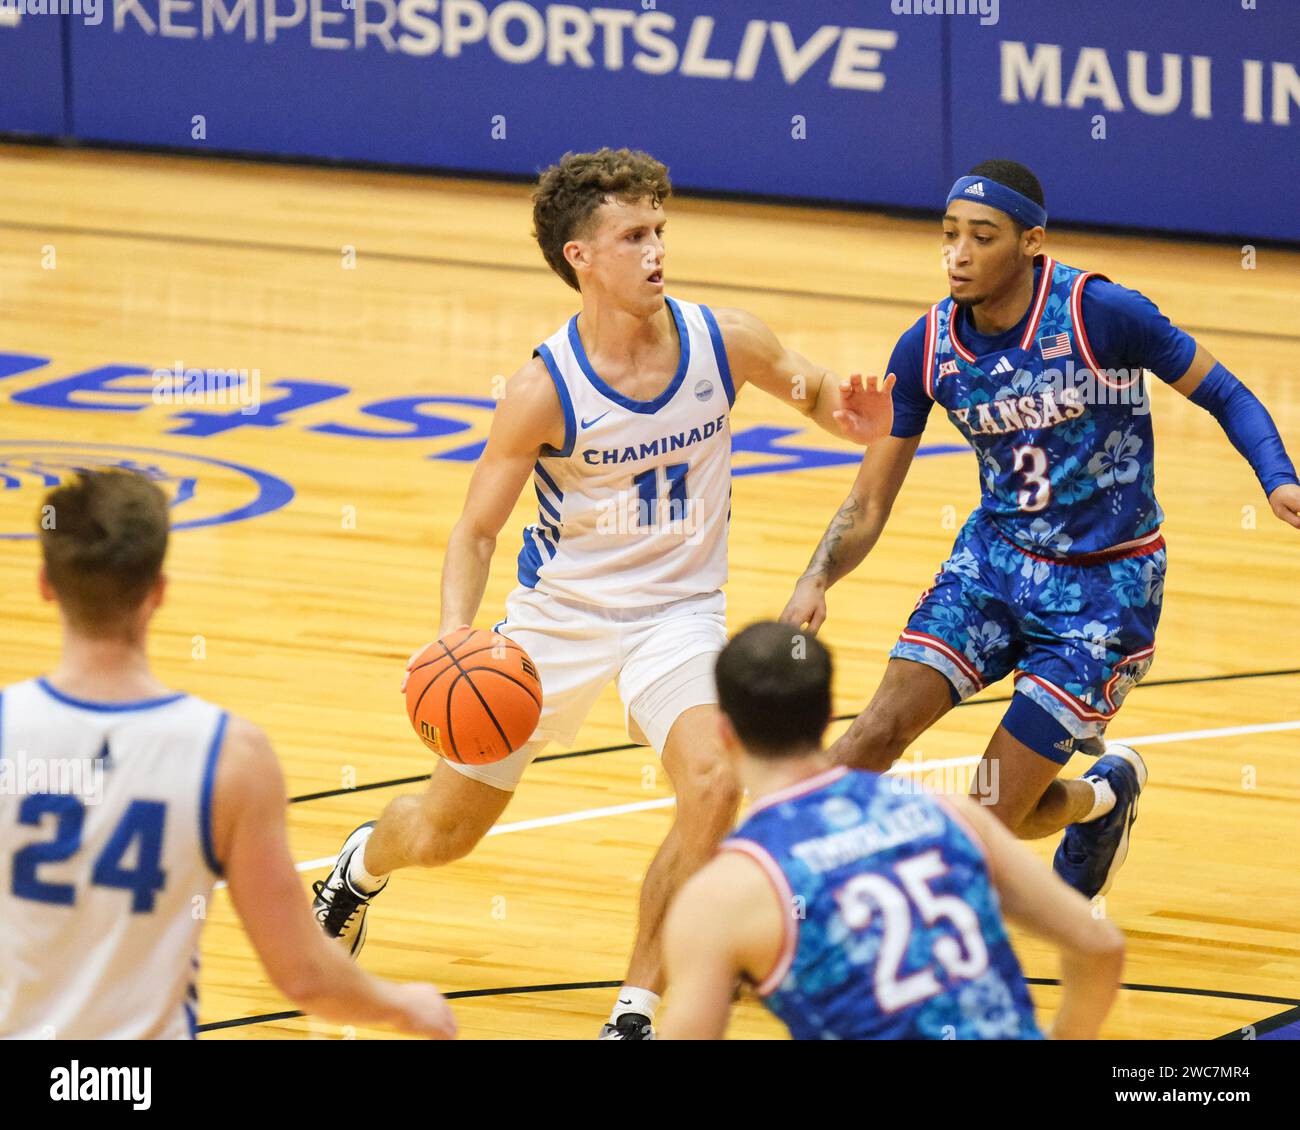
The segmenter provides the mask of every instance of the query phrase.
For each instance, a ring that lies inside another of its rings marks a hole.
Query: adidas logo
[[[1074,738],[1066,738],[1054,743],[1053,748],[1065,753],[1069,754],[1074,751]]]
[[[965,190],[965,194],[982,197],[985,196],[983,181],[971,185]]]
[[[1004,354],[990,372],[993,374],[1000,374],[1006,372],[1011,372],[1015,369]]]

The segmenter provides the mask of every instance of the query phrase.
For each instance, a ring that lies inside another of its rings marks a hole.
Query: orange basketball
[[[412,726],[426,746],[446,759],[466,764],[488,764],[499,761],[522,746],[532,734],[540,716],[542,692],[536,668],[524,650],[510,639],[490,631],[461,628],[430,644],[412,664],[406,688],[406,703]]]

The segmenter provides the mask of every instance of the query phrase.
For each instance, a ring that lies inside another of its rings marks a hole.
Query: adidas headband
[[[954,199],[963,199],[985,204],[1003,212],[1028,228],[1046,225],[1047,215],[1045,208],[1013,189],[986,177],[976,176],[965,176],[957,180],[950,191],[946,203],[950,204]]]

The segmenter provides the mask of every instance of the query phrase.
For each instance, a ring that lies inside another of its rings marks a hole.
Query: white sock
[[[1093,807],[1079,822],[1084,823],[1095,820],[1111,812],[1116,802],[1116,797],[1108,781],[1100,778],[1090,778],[1084,777],[1085,781],[1093,787],[1095,797]]]
[[[365,869],[364,863],[365,847],[369,837],[359,847],[353,851],[350,857],[346,876],[349,883],[357,890],[366,895],[377,893],[387,882],[388,875],[374,875]]]
[[[611,1013],[610,1023],[615,1024],[620,1016],[630,1013],[641,1014],[652,1021],[661,1000],[659,995],[645,989],[624,985],[618,995],[618,1000]]]

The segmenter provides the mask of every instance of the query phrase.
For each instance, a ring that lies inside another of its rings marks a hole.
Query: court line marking
[[[613,816],[672,807],[676,799],[669,797],[578,811],[496,825],[486,833],[486,837],[526,831]],[[1280,732],[1300,729],[1300,720],[1292,720],[1139,736],[1126,739],[1135,745],[1151,745],[1239,736],[1251,734]],[[922,773],[937,769],[977,764],[982,759],[979,754],[962,757],[897,764],[888,772],[892,775]],[[337,855],[296,863],[296,870],[302,872],[334,865]],[[215,885],[219,888],[226,886],[223,880]]]
[[[1252,1024],[1239,1027],[1218,1037],[1218,1041],[1243,1041],[1247,1039],[1246,1028],[1252,1029],[1249,1039],[1254,1039],[1295,1023],[1300,1022],[1300,1007],[1294,1007],[1286,1011],[1264,1018]]]
[[[600,818],[606,816],[671,807],[676,801],[671,797],[560,814],[494,826],[486,835],[491,836]],[[1295,730],[1300,729],[1300,720],[1292,720],[1141,736],[1127,739],[1134,744],[1149,745]],[[1201,990],[1179,987],[1123,984],[1121,988],[1139,991],[1206,996],[1284,1004],[1296,1003],[1290,998],[1233,993],[1222,990]],[[198,1031],[228,1028],[292,1018],[303,1013],[281,1012],[199,1025]],[[518,992],[553,991],[558,988],[593,987],[598,983],[567,983],[562,986],[508,988],[497,990],[473,990],[446,994],[450,998],[465,996],[505,995]],[[898,764],[889,772],[908,773],[922,772],[945,766],[977,764],[980,756],[950,759],[939,759],[906,765]],[[333,865],[337,856],[296,863],[295,868],[300,872]],[[1043,985],[1060,984],[1056,979],[1026,978],[1027,983]],[[224,881],[216,884],[217,888],[226,886]]]
[[[293,254],[337,257],[337,249],[315,245],[131,229],[96,228],[87,226],[26,221],[2,221],[0,229],[186,245]],[[927,299],[897,298],[882,294],[859,294],[778,287],[744,282],[680,277],[673,280],[674,288],[717,289],[779,297],[810,299],[819,302],[832,301],[922,310],[927,306]],[[550,268],[544,265],[420,255],[386,250],[368,250],[364,253],[369,260],[447,268],[493,270],[549,277]],[[1212,333],[1230,336],[1288,341],[1300,340],[1300,335],[1211,325],[1183,324],[1181,328],[1190,333]],[[1289,244],[1274,244],[1279,250],[1292,250]],[[1177,237],[1173,242],[1186,244],[1188,237]]]
[[[1284,676],[1300,675],[1300,668],[1281,669],[1233,673],[1209,676],[1178,677],[1169,679],[1147,680],[1135,687],[1135,692],[1172,686]],[[293,796],[288,799],[290,804],[302,803],[360,792],[422,782],[430,779],[430,773],[411,776]],[[599,754],[647,747],[642,743],[627,742],[620,744],[539,756],[533,764],[571,759]],[[986,705],[1011,702],[1014,694],[964,700],[956,704],[953,709],[972,708]],[[849,721],[858,716],[855,712],[832,717],[831,722]]]
[[[618,980],[604,981],[571,982],[536,985],[450,991],[443,994],[447,1000],[452,1000],[491,996],[615,988],[619,987],[624,983]],[[310,1015],[299,1010],[288,1010],[279,1012],[263,1014],[198,1025],[195,1030],[199,1033],[248,1025],[304,1017]],[[333,1022],[319,1021],[328,1025]],[[341,1028],[346,1025],[334,1025]]]
[[[622,986],[622,980],[571,982],[554,984],[451,991],[443,995],[449,1000],[534,993],[613,988]],[[1268,1003],[1300,1005],[1300,1001],[1290,998],[1208,989],[1197,989],[1184,987],[1121,983],[1120,990],[1206,997]],[[297,1010],[288,1010],[199,1024],[196,1029],[198,1033],[306,1017],[307,1013]],[[1255,1027],[1261,1032],[1272,1030],[1262,1026],[1300,1012],[1300,1007],[1256,1023]],[[1061,980],[1054,978],[1026,978],[1025,982],[1030,985],[1059,986]],[[1232,1034],[1217,1039],[1241,1038]]]
[[[1251,734],[1280,732],[1300,729],[1300,720],[1250,724],[1239,726],[1166,733],[1125,738],[1122,744],[1131,744],[1135,746],[1146,746]],[[955,758],[939,759],[916,763],[905,771],[922,772],[932,768],[954,767],[977,764],[981,759],[981,754]]]

